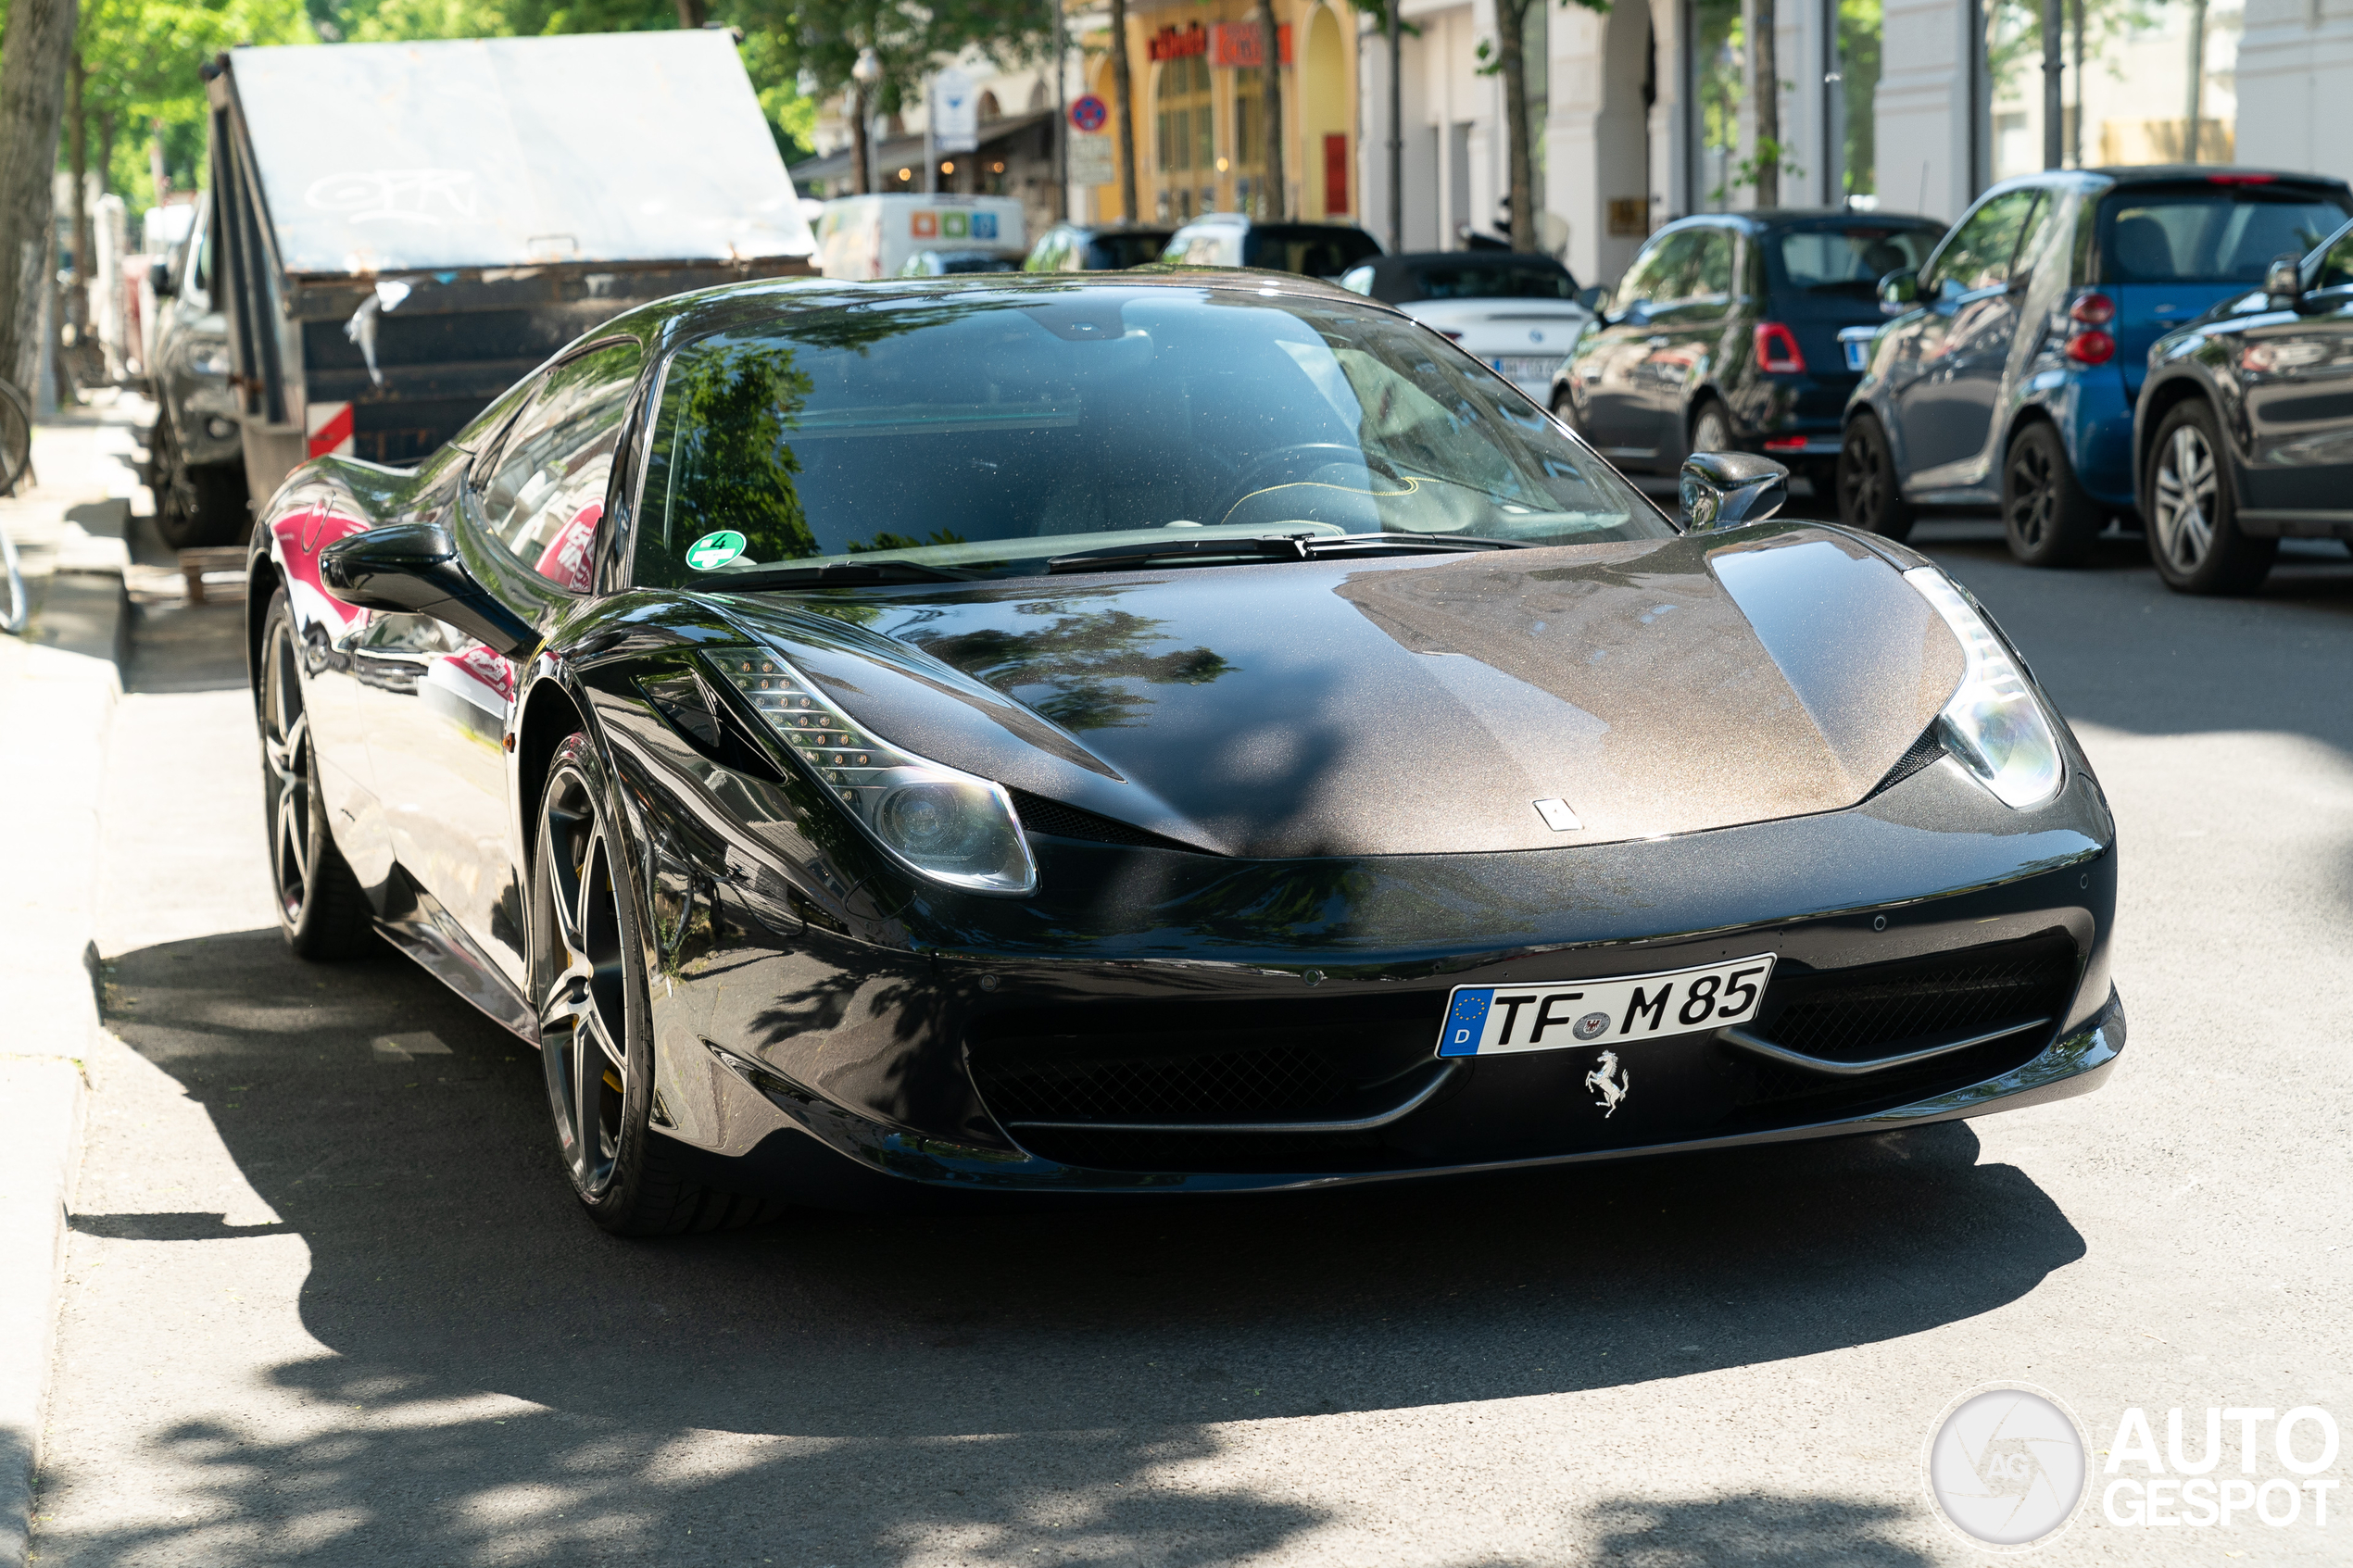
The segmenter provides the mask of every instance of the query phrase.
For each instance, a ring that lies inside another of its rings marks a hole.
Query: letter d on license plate
[[[1700,967],[1644,975],[1501,986],[1455,988],[1437,1051],[1440,1057],[1494,1055],[1600,1046],[1711,1030],[1744,1022],[1755,1017],[1770,977],[1776,955],[1766,954]]]

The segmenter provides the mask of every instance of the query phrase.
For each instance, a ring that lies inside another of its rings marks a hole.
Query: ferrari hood
[[[884,593],[736,600],[740,620],[808,669],[853,716],[889,740],[946,763],[1228,855],[1290,858],[1530,849],[1686,833],[1845,808],[1869,795],[1950,698],[1963,671],[1960,645],[1923,599],[1883,560],[1848,537],[1806,525],[1772,524],[1725,534],[1347,563],[1197,568]],[[1551,827],[1537,801],[1564,801],[1578,826]]]

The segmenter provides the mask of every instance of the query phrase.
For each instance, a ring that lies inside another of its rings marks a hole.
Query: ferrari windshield
[[[1390,534],[1554,545],[1669,534],[1664,517],[1505,383],[1420,326],[1369,306],[1249,289],[1087,284],[882,293],[871,299],[781,308],[774,319],[691,342],[666,366],[646,466],[634,575],[640,585],[717,584],[741,573],[830,560],[987,574],[1037,571],[1053,557],[1159,540]]]

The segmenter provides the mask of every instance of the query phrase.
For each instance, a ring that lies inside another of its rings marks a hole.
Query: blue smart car
[[[1922,507],[1999,505],[2013,555],[2031,566],[2079,563],[2110,516],[2133,514],[2133,416],[2151,345],[2164,333],[2261,283],[2273,257],[2308,252],[2353,215],[2353,190],[2335,178],[2233,168],[2160,166],[2049,171],[1997,183],[1975,203],[1918,271],[1894,271],[1880,282],[1881,308],[1894,318],[1869,337],[1866,371],[1847,406],[1836,475],[1841,519],[1851,525],[1901,539]]]

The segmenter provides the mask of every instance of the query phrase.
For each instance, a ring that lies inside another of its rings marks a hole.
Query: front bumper
[[[731,1052],[714,1052],[745,1094],[774,1109],[778,1124],[742,1157],[708,1163],[714,1179],[736,1186],[775,1191],[806,1202],[860,1208],[919,1205],[939,1195],[991,1196],[1273,1191],[1490,1173],[1882,1133],[2035,1106],[2090,1092],[2104,1084],[2127,1043],[2122,1002],[2111,987],[2105,1004],[2089,1018],[2059,1033],[2025,1062],[1969,1084],[1857,1113],[1730,1134],[1631,1145],[1378,1168],[1228,1173],[1113,1171],[1066,1164],[1021,1150],[1009,1153],[892,1130],[834,1106]],[[1513,1085],[1456,1109],[1528,1107]],[[1563,1052],[1582,1068],[1584,1054]]]

